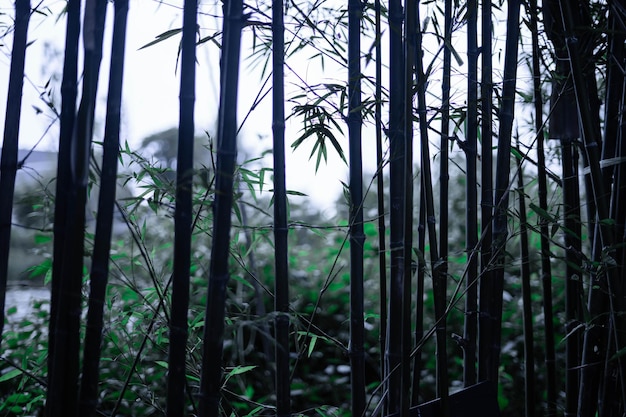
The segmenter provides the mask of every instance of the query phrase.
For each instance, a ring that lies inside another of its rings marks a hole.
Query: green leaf
[[[41,245],[39,244],[44,244],[49,242],[52,240],[52,236],[48,234],[39,234],[39,233],[35,235],[34,239],[36,244]]]
[[[538,216],[549,221],[553,223],[557,223],[557,219],[552,215],[542,208],[531,202],[529,205],[530,209],[534,211]]]
[[[168,363],[166,361],[158,360],[154,362],[156,363],[156,364],[165,369],[168,369]]]
[[[256,368],[258,366],[254,365],[251,365],[247,366],[238,366],[234,368],[228,373],[226,378],[228,378],[233,376],[242,374],[250,371]]]
[[[18,369],[14,369],[0,376],[0,382],[4,382],[12,379],[22,374],[23,372],[22,370]]]
[[[169,38],[177,35],[182,32],[182,28],[178,28],[180,29],[172,29],[165,32],[161,34],[156,36],[156,39],[143,46],[138,49],[141,50],[159,43]]]
[[[308,357],[312,357],[311,356],[314,350],[318,337],[317,335],[311,335],[311,340],[309,344],[308,351]]]

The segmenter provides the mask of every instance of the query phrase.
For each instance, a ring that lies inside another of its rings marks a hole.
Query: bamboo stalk
[[[50,307],[54,318],[51,322],[51,333],[55,334],[52,341],[54,345],[49,372],[48,393],[46,407],[49,416],[63,415],[68,416],[78,416],[78,394],[82,276],[83,272],[85,213],[88,173],[99,70],[102,53],[102,43],[106,6],[106,1],[90,0],[85,3],[85,10],[83,31],[84,61],[82,95],[77,115],[74,123],[74,104],[62,110],[62,126],[65,109],[66,125],[61,134],[64,145],[60,145],[58,168],[60,180],[57,185],[57,200],[67,200],[55,209],[55,248],[52,279],[57,281],[56,288],[53,282],[52,304],[57,304],[57,308]],[[76,84],[75,63],[68,62],[67,57],[76,58],[74,46],[80,29],[79,11],[68,11],[68,29],[66,49],[66,64],[72,68],[68,70],[68,83]],[[60,222],[65,229],[57,247],[56,210],[64,210],[64,219]],[[75,100],[76,92],[73,84],[63,96],[63,107],[66,100]],[[77,4],[70,7],[81,7]]]
[[[579,185],[577,168],[578,164],[578,155],[577,150],[573,148],[571,140],[561,139],[562,146],[564,225],[566,232],[564,236],[566,267],[566,298],[565,302],[566,318],[565,332],[568,336],[566,340],[566,362],[565,389],[566,393],[565,410],[565,416],[575,416],[578,405],[578,393],[580,377],[580,370],[579,366],[581,362],[580,353],[582,337],[582,332],[577,330],[582,322],[582,299],[583,295],[581,275],[582,271],[582,260],[579,254],[582,253]]]
[[[452,0],[444,0],[444,36],[441,113],[440,166],[440,175],[439,179],[440,191],[439,209],[440,255],[441,262],[440,269],[441,276],[446,277],[448,273],[448,263],[449,241],[448,237],[449,213],[449,171],[450,121],[450,93],[452,33],[452,19],[453,9]],[[426,225],[425,188],[422,183],[420,195],[420,208],[418,234],[418,246],[422,257],[425,257],[425,231]],[[417,290],[418,316],[417,326],[423,326],[423,319],[418,318],[423,316],[423,286],[425,259],[419,259]],[[421,350],[416,354],[414,372],[414,386],[419,378],[421,359]],[[423,336],[423,329],[416,328],[416,342],[419,343]],[[414,393],[414,400],[417,401],[418,396]],[[419,386],[413,389],[419,391]]]
[[[413,172],[413,101],[414,93],[413,89],[415,76],[413,68],[416,59],[417,37],[417,20],[419,0],[407,0],[405,4],[404,49],[404,112],[405,168],[404,191],[404,225],[403,242],[404,258],[402,292],[402,320],[401,324],[402,330],[401,362],[402,366],[402,385],[404,389],[401,393],[401,416],[408,416],[411,400],[411,360],[410,356],[413,342],[411,333],[412,323],[412,306],[413,246],[413,189],[414,185]]]
[[[272,0],[273,64],[273,126],[274,184],[274,225],[275,247],[275,268],[276,272],[275,289],[275,311],[280,312],[275,321],[276,345],[275,351],[276,359],[276,389],[277,403],[276,416],[281,417],[289,416],[291,412],[289,355],[290,351],[289,342],[289,314],[288,243],[286,182],[285,161],[285,134],[284,51],[284,21],[283,0]]]
[[[66,305],[61,298],[61,291],[64,278],[63,269],[63,254],[65,241],[69,239],[67,228],[67,209],[69,202],[69,191],[71,180],[70,162],[71,154],[72,133],[74,128],[76,107],[77,83],[78,42],[80,34],[80,0],[70,0],[66,6],[67,18],[65,53],[61,91],[62,101],[60,123],[59,146],[57,169],[57,184],[55,196],[55,204],[53,234],[54,238],[49,331],[48,366],[48,386],[46,408],[45,412],[47,417],[61,416],[61,396],[63,387],[61,383],[49,384],[53,381],[60,381],[64,379],[65,348],[66,342],[63,336],[64,319],[67,313]]]
[[[382,382],[387,374],[385,359],[387,327],[387,272],[386,249],[386,234],[384,192],[384,178],[383,171],[384,163],[383,158],[382,121],[382,59],[381,28],[381,5],[380,0],[375,0],[375,25],[376,39],[375,54],[376,58],[375,71],[375,114],[376,136],[377,180],[377,207],[378,219],[377,224],[378,228],[379,262],[379,269],[380,317],[379,342],[381,355],[380,366],[380,372]],[[385,400],[383,397],[383,409],[385,409]]]
[[[467,108],[467,124],[466,141],[463,148],[466,158],[466,249],[468,262],[467,269],[465,303],[463,380],[466,387],[476,384],[476,343],[477,333],[478,259],[473,253],[478,247],[477,181],[478,103],[478,59],[477,24],[478,4],[477,0],[470,0],[467,4],[468,13],[467,18],[468,26],[467,30],[468,48],[468,85]]]
[[[479,309],[480,313],[478,319],[479,330],[478,339],[478,380],[483,381],[487,379],[487,365],[490,352],[488,344],[488,334],[489,316],[481,313],[491,299],[492,263],[492,240],[493,231],[492,226],[494,204],[493,187],[493,112],[492,74],[493,70],[492,57],[492,35],[493,31],[491,18],[492,8],[492,0],[483,0],[481,4],[481,119],[481,225],[480,256]]]
[[[236,140],[237,132],[237,98],[242,27],[245,20],[242,0],[230,0],[225,3],[225,9],[220,76],[220,94],[216,175],[215,208],[209,282],[204,334],[204,341],[199,401],[199,417],[218,416],[222,375],[221,367],[223,348],[226,290],[229,277],[229,256],[231,215],[233,196],[233,177],[236,159],[237,144]]]
[[[197,0],[184,0],[181,52],[181,69],[179,107],[179,129],[176,176],[176,203],[174,215],[174,250],[170,325],[170,339],[168,359],[167,400],[166,415],[170,417],[185,415],[186,358],[188,331],[188,314],[193,206],[192,201],[194,134],[195,127],[194,116],[197,15]]]
[[[362,137],[361,88],[361,67],[360,63],[361,47],[360,37],[361,33],[362,7],[360,0],[348,0],[348,110],[347,121],[349,132],[349,149],[350,235],[350,344],[351,384],[351,409],[353,417],[364,415],[366,402],[365,393],[365,364],[364,341],[365,337],[364,322],[364,289],[363,285],[364,275],[364,260],[363,247],[365,240],[363,221]]]
[[[400,0],[390,0],[388,8],[389,32],[389,51],[390,55],[389,70],[390,83],[389,92],[389,146],[390,200],[389,204],[390,228],[390,280],[389,289],[388,340],[386,353],[387,361],[388,394],[387,399],[388,413],[392,414],[401,412],[401,393],[410,388],[403,385],[401,364],[402,356],[402,332],[404,264],[404,226],[406,166],[405,162],[406,146],[404,127],[405,98],[404,93],[404,63],[403,20],[404,16]]]
[[[117,0],[115,4],[115,13],[107,105],[103,146],[103,159],[97,218],[90,278],[90,289],[84,350],[80,397],[80,416],[91,416],[95,414],[98,398],[99,366],[103,327],[103,312],[108,276],[110,244],[112,232],[116,189],[120,123],[120,117],[124,63],[125,39],[128,4],[128,0]]]
[[[417,274],[416,293],[416,311],[415,338],[416,344],[421,347],[415,351],[414,356],[412,391],[412,406],[418,406],[420,399],[421,370],[423,365],[421,345],[425,336],[424,327],[424,281],[427,267],[425,259],[426,216],[426,212],[424,192],[424,187],[420,185],[420,199],[418,219],[418,244]]]
[[[520,251],[522,291],[524,348],[524,373],[525,377],[524,381],[525,399],[525,417],[535,417],[535,385],[534,352],[533,317],[531,295],[532,291],[530,282],[531,278],[527,219],[522,164],[522,159],[518,159],[518,172],[517,176],[518,182],[519,208],[520,230]]]
[[[0,344],[1,346],[5,317],[5,299],[7,283],[10,245],[13,202],[16,176],[18,168],[19,129],[21,114],[22,97],[28,26],[30,18],[30,0],[16,0],[15,5],[15,19],[13,41],[7,98],[3,139],[2,154],[0,164],[0,210],[0,242],[5,242],[0,252]]]
[[[486,368],[487,379],[494,382],[498,382],[498,373],[501,338],[502,303],[504,277],[505,249],[508,235],[507,228],[507,216],[509,197],[510,154],[515,102],[515,89],[517,73],[517,61],[518,53],[520,0],[511,0],[508,2],[507,15],[506,50],[505,48],[502,100],[499,116],[500,121],[496,173],[495,200],[496,204],[493,222],[493,257],[495,261],[491,278],[491,299],[484,310],[481,304],[481,314],[486,314],[491,323],[488,328],[489,334],[486,340],[490,351]]]
[[[546,373],[546,417],[556,417],[557,392],[556,381],[556,356],[555,349],[552,295],[552,271],[551,264],[549,220],[539,216],[541,257],[541,275],[543,298],[545,359]],[[537,142],[537,171],[539,206],[543,210],[548,211],[547,194],[547,181],[545,159],[543,116],[543,103],[541,87],[541,69],[539,59],[540,52],[538,38],[538,8],[536,0],[530,0],[528,10],[532,43],[533,99],[535,110],[535,127]]]
[[[448,231],[449,221],[449,160],[450,134],[450,94],[452,31],[452,0],[444,0],[444,33],[442,83],[441,118],[440,156],[439,183],[439,222],[440,242],[441,274],[447,277],[448,271],[449,235]],[[422,213],[422,204],[420,200],[420,227],[425,228],[425,213]],[[422,223],[421,216],[424,215],[424,223]],[[418,228],[419,232],[423,234],[423,230]],[[422,242],[423,236],[417,238]],[[425,256],[422,248],[420,250],[423,256]],[[415,338],[418,342],[422,338]],[[419,359],[416,357],[416,365]],[[420,199],[424,196],[420,194]],[[423,300],[418,297],[417,300]],[[413,369],[420,369],[416,367]]]

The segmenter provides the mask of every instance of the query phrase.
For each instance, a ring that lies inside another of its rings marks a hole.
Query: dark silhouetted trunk
[[[477,160],[478,126],[478,59],[477,24],[478,4],[476,0],[471,0],[467,3],[468,17],[467,35],[468,39],[468,84],[467,107],[467,125],[466,140],[464,147],[466,162],[466,240],[467,263],[465,315],[464,332],[464,355],[463,376],[464,386],[468,387],[476,383],[477,302],[478,292],[478,270],[479,260],[476,252],[478,248],[478,239]]]
[[[103,144],[103,157],[97,219],[90,278],[90,289],[84,349],[80,396],[80,416],[94,416],[98,401],[99,365],[103,328],[103,313],[109,269],[109,258],[114,217],[115,198],[117,183],[117,171],[119,148],[120,117],[122,102],[122,89],[126,27],[128,8],[128,0],[117,0],[115,4],[115,11],[106,116]]]
[[[18,168],[18,151],[19,127],[21,116],[22,92],[23,88],[25,59],[27,42],[27,35],[30,16],[30,0],[16,0],[15,5],[15,22],[7,98],[2,153],[0,164],[0,220],[0,240],[3,244],[0,254],[0,343],[1,345],[5,318],[5,298],[8,274],[8,266],[10,245],[13,202],[16,175]]]
[[[106,1],[92,0],[85,3],[83,34],[84,60],[82,95],[78,112],[74,122],[74,104],[67,103],[68,99],[75,102],[76,94],[76,65],[78,33],[80,28],[80,4],[68,3],[68,26],[62,98],[61,133],[58,166],[57,202],[65,201],[55,207],[55,229],[51,315],[51,338],[52,352],[50,356],[47,407],[47,416],[78,416],[78,397],[81,304],[84,257],[85,212],[96,96],[101,58],[106,6]],[[64,231],[57,229],[57,219]]]
[[[233,197],[233,179],[237,148],[237,99],[242,27],[244,20],[242,0],[230,0],[225,3],[225,9],[220,76],[220,98],[218,124],[218,135],[213,234],[207,304],[204,333],[204,341],[199,402],[199,417],[217,416],[220,402],[222,379],[222,362],[226,293],[226,288],[229,278],[229,259],[231,216]]]
[[[552,292],[552,269],[551,264],[549,219],[544,216],[539,216],[541,256],[541,276],[543,299],[545,364],[546,392],[546,417],[555,417],[557,401],[556,370],[555,337]],[[541,87],[541,79],[542,71],[539,60],[538,19],[539,11],[536,0],[531,0],[529,4],[528,9],[532,39],[532,50],[533,96],[537,150],[537,172],[539,207],[548,213],[546,164],[545,166],[545,143],[543,119],[543,101]]]
[[[389,294],[388,339],[386,355],[387,359],[388,389],[387,405],[389,414],[399,413],[401,409],[401,396],[403,392],[408,392],[410,388],[403,385],[401,364],[402,354],[402,331],[404,268],[404,230],[406,163],[406,139],[404,134],[405,96],[404,69],[403,14],[401,0],[390,0],[388,12],[389,22],[389,50],[390,54],[389,73],[390,80],[389,99],[389,144],[390,200],[389,207],[390,229],[390,275]]]
[[[365,390],[364,341],[365,337],[364,324],[364,286],[363,247],[365,240],[363,221],[363,195],[361,133],[362,124],[361,101],[360,32],[362,9],[360,0],[348,0],[348,111],[347,120],[349,131],[349,156],[350,224],[350,346],[351,382],[351,404],[353,416],[360,416],[364,414],[366,405]]]
[[[507,225],[509,196],[509,184],[512,128],[514,115],[518,49],[520,27],[519,22],[520,0],[511,0],[508,2],[507,17],[506,48],[505,50],[502,98],[499,115],[500,122],[496,168],[495,205],[493,224],[493,274],[490,278],[490,292],[491,298],[485,308],[481,305],[481,313],[487,316],[490,322],[486,329],[487,333],[484,346],[489,348],[485,371],[486,379],[497,383],[501,344],[502,299],[504,282],[505,249],[508,237]]]
[[[194,133],[195,82],[197,15],[197,0],[185,0],[184,4],[181,52],[181,70],[179,104],[179,127],[176,175],[176,203],[174,215],[174,250],[170,323],[167,392],[167,409],[165,414],[169,417],[180,416],[185,413],[186,357],[188,330],[188,314],[193,206],[192,202]]]
[[[289,290],[287,208],[285,160],[285,120],[284,67],[284,29],[283,0],[273,0],[272,7],[273,59],[273,144],[274,166],[274,226],[275,248],[275,269],[276,273],[275,288],[275,309],[278,313],[275,322],[275,332],[276,344],[275,348],[276,364],[276,416],[281,417],[289,416],[291,408],[289,354],[290,356],[289,337]]]

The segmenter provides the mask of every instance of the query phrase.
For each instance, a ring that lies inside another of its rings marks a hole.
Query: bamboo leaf
[[[159,43],[179,34],[182,32],[182,28],[177,28],[179,29],[172,29],[162,33],[162,34],[156,36],[156,39],[139,48],[138,50],[141,50],[149,47]]]
[[[542,208],[535,204],[531,202],[529,205],[530,209],[535,212],[538,216],[552,223],[557,223],[557,219],[552,215]]]
[[[12,379],[22,374],[23,372],[22,370],[18,369],[14,369],[0,376],[0,382],[4,382]]]

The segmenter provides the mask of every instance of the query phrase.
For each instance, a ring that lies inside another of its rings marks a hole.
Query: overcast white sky
[[[131,0],[128,21],[123,103],[123,130],[121,138],[136,146],[149,135],[178,125],[178,99],[179,79],[177,71],[177,56],[180,36],[175,36],[154,46],[139,50],[166,30],[179,28],[182,23],[182,0],[159,4],[156,0]],[[29,31],[29,41],[36,41],[28,47],[26,67],[27,77],[24,88],[20,137],[20,148],[34,147],[53,120],[51,112],[38,113],[35,107],[45,110],[45,105],[39,97],[45,91],[44,86],[51,75],[61,76],[63,55],[62,51],[65,33],[65,19],[55,20],[64,5],[64,1],[52,0],[43,2],[50,9],[50,16],[32,15]],[[304,192],[310,195],[315,204],[324,209],[331,207],[341,188],[339,180],[345,180],[346,166],[329,152],[329,166],[321,168],[318,174],[314,176],[314,166],[308,163],[308,150],[302,149],[288,157],[288,188]],[[214,133],[218,102],[218,73],[219,51],[216,45],[208,42],[198,48],[198,62],[196,82],[196,126],[198,134],[206,130]],[[271,95],[267,95],[261,104],[256,107],[243,126],[239,137],[240,154],[252,157],[271,147]],[[262,87],[259,70],[250,61],[242,60],[239,110],[239,119],[241,123]],[[9,34],[0,41],[0,114],[5,115],[12,38]],[[110,42],[113,8],[110,3],[105,36],[105,53],[101,69],[100,99],[98,112],[103,121],[108,77],[108,52]],[[219,29],[220,21],[214,18],[216,6],[203,3],[199,20],[202,36],[206,36]],[[55,123],[38,146],[37,150],[56,150],[58,146],[58,123]],[[13,17],[13,1],[0,0],[0,12]],[[288,123],[287,146],[297,137],[298,127]],[[60,81],[52,89],[56,103],[60,106]],[[4,116],[0,120],[0,129],[4,129]],[[6,22],[8,16],[0,16]],[[246,57],[246,51],[242,51],[242,57]],[[270,89],[268,83],[263,91]]]
[[[139,49],[167,30],[179,28],[182,23],[182,0],[159,2],[155,0],[130,0],[126,53],[126,69],[124,81],[122,142],[126,140],[133,146],[137,146],[144,137],[178,125],[178,93],[179,83],[176,61],[180,37],[176,36],[146,49]],[[51,76],[60,77],[62,69],[65,19],[56,20],[65,4],[63,0],[44,0],[43,4],[49,8],[49,16],[33,15],[30,27],[26,66],[27,78],[24,88],[20,142],[22,148],[34,147],[53,120],[49,111],[38,114],[35,108],[46,109],[39,96],[46,91],[43,87]],[[310,146],[289,155],[287,169],[288,188],[307,193],[315,205],[332,213],[334,202],[340,194],[341,188],[340,180],[347,182],[347,167],[335,155],[333,150],[329,149],[329,162],[315,174],[313,163],[308,162]],[[197,131],[214,131],[218,104],[218,90],[217,86],[219,51],[216,45],[206,42],[197,49],[198,65],[196,71],[196,115]],[[239,137],[240,153],[252,157],[271,147],[271,93],[250,114]],[[261,90],[265,92],[271,87],[269,83],[263,87],[259,63],[244,59],[250,55],[250,30],[244,36],[241,70],[239,117],[240,124]],[[311,84],[321,81],[343,83],[348,74],[327,62],[323,71],[317,61],[308,61],[301,57],[288,60],[289,65]],[[0,112],[4,117],[12,40],[10,35],[0,39]],[[108,66],[113,7],[110,3],[105,36],[105,53],[102,63],[99,107],[98,112],[103,121],[108,75]],[[199,16],[200,36],[208,36],[220,28],[222,22],[214,17],[221,2],[202,2]],[[369,174],[364,178],[367,183],[375,169],[375,153],[374,134],[371,126],[364,126],[364,165]],[[41,150],[56,150],[58,145],[58,123],[55,123],[36,149]],[[0,22],[8,22],[14,14],[12,0],[0,0]],[[287,124],[287,147],[297,138],[300,127],[293,122]],[[453,80],[459,91],[465,91],[466,80],[462,67]],[[461,57],[465,58],[465,38],[456,34],[454,44]],[[60,80],[51,91],[56,103],[60,105]],[[429,86],[434,101],[439,94],[440,88],[434,80]],[[287,71],[287,95],[290,83],[299,82]],[[362,48],[366,51],[371,41],[364,39]],[[342,144],[347,157],[347,139],[342,138]],[[4,118],[0,117],[0,129],[4,128]],[[436,45],[429,52],[434,52],[438,49]],[[439,138],[430,138],[435,144]],[[494,59],[498,59],[496,46]],[[374,72],[372,65],[366,70]]]

